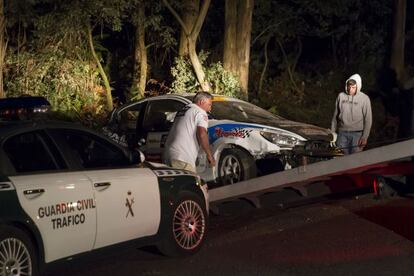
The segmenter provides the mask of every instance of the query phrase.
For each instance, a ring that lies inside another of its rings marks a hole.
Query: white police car
[[[259,173],[263,174],[269,172],[297,166],[305,156],[309,159],[322,159],[340,155],[341,153],[334,144],[336,138],[330,130],[307,124],[286,120],[250,103],[229,97],[215,95],[208,128],[209,139],[215,159],[218,160],[218,167],[210,169],[205,155],[200,152],[197,162],[197,171],[202,178],[209,182],[217,182],[221,184],[229,184],[254,177]],[[193,95],[185,96],[170,94],[145,99],[122,106],[114,110],[105,129],[106,134],[119,143],[133,147],[138,146],[146,155],[148,159],[160,161],[164,149],[164,145],[168,132],[172,125],[176,112],[191,102]]]
[[[82,253],[129,241],[135,241],[139,245],[155,244],[166,255],[185,255],[194,253],[199,249],[205,239],[208,219],[208,207],[207,188],[199,177],[183,170],[171,169],[159,164],[143,162],[143,155],[123,148],[109,139],[83,127],[74,124],[59,122],[20,121],[11,123],[0,123],[0,275],[35,275],[44,268],[44,265]]]

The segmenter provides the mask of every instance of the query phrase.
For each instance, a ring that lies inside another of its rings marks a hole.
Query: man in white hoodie
[[[366,94],[361,91],[362,81],[359,74],[353,74],[346,82],[345,92],[341,92],[337,97],[336,104],[331,126],[331,131],[338,133],[337,142],[337,146],[341,148],[344,152],[344,154],[349,154],[362,151],[365,146],[366,146],[372,124],[372,115],[370,99]]]

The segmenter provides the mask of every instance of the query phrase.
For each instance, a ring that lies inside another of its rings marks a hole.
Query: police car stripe
[[[153,172],[158,176],[168,176],[185,175],[195,175],[192,172],[183,170],[165,169],[161,169],[163,170],[154,170]]]

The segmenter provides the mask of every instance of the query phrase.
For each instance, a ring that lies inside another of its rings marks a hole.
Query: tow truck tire
[[[219,162],[218,166],[219,182],[223,185],[229,185],[255,177],[257,173],[257,169],[253,157],[243,150],[236,148],[226,149],[221,153]]]
[[[0,226],[0,275],[31,275],[35,276],[39,275],[36,254],[30,239],[26,233],[18,228],[9,226]]]
[[[170,209],[170,213],[167,219],[167,223],[164,224],[165,228],[162,234],[162,240],[158,247],[162,254],[172,257],[178,257],[191,255],[198,251],[204,242],[206,235],[208,219],[205,204],[199,196],[190,192],[181,192],[178,199]]]

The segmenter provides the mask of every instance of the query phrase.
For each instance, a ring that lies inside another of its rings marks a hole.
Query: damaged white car
[[[334,146],[335,136],[330,130],[307,124],[287,120],[250,103],[230,97],[215,95],[208,128],[209,140],[214,157],[218,162],[216,167],[210,169],[205,155],[200,151],[197,161],[197,172],[206,181],[223,185],[230,184],[268,173],[297,166],[304,162],[309,162],[341,155],[341,151]],[[120,143],[132,147],[137,147],[144,152],[148,159],[160,162],[163,152],[165,142],[177,112],[192,101],[193,95],[182,95],[170,94],[145,99],[122,106],[113,111],[108,124],[104,129],[106,134]]]

